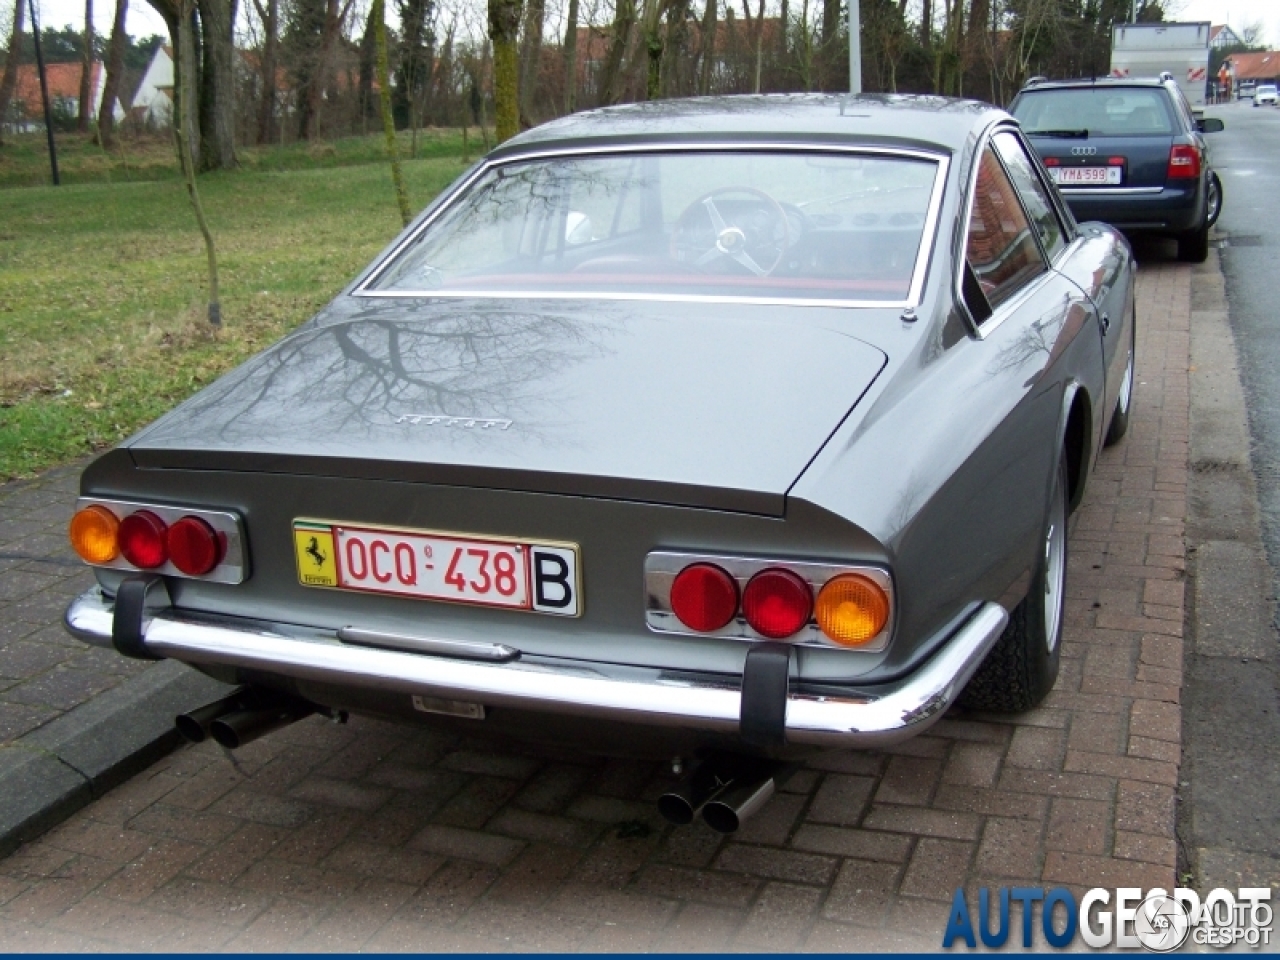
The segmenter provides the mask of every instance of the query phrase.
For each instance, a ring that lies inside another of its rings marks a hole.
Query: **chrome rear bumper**
[[[420,695],[559,714],[604,717],[619,721],[733,734],[739,727],[741,693],[730,678],[709,675],[704,679],[652,669],[564,661],[546,662],[524,659],[506,663],[481,662],[346,644],[333,633],[289,625],[190,615],[172,607],[157,611],[143,622],[143,641],[148,652],[194,665],[230,667],[320,683],[406,695]],[[938,652],[912,674],[896,683],[843,690],[839,696],[819,696],[792,689],[785,710],[787,742],[852,748],[892,744],[925,731],[949,707],[1001,633],[1008,618],[1003,608],[990,602],[979,609]],[[95,587],[74,600],[63,618],[69,633],[91,644],[112,647],[113,603]]]

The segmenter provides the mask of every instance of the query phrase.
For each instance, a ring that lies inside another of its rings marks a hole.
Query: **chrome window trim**
[[[1160,193],[1166,188],[1157,186],[1158,187],[1133,187],[1085,188],[1057,187],[1065,195],[1094,196],[1102,196],[1147,195]]]
[[[79,497],[76,507],[77,512],[93,504],[107,508],[120,520],[131,513],[141,510],[150,511],[169,525],[186,516],[194,516],[203,520],[225,538],[224,554],[218,565],[207,574],[196,576],[184,573],[168,561],[160,567],[143,570],[131,564],[121,555],[105,563],[89,565],[96,568],[157,574],[205,582],[237,584],[247,579],[249,570],[242,520],[238,515],[229,511],[92,497]]]
[[[688,629],[675,616],[670,607],[670,589],[676,573],[692,563],[711,563],[723,569],[738,583],[739,595],[753,575],[767,568],[782,568],[796,573],[810,585],[815,601],[822,585],[840,573],[857,573],[872,580],[884,589],[889,599],[889,613],[883,630],[870,640],[855,647],[839,645],[824,635],[812,615],[804,628],[795,635],[776,642],[806,647],[819,647],[857,653],[878,653],[886,649],[893,631],[896,605],[892,576],[882,567],[857,563],[817,562],[659,550],[650,552],[645,559],[645,618],[648,629],[656,633],[701,638],[729,638],[760,642],[771,640],[751,628],[740,613],[727,625],[718,631],[698,632]]]
[[[1058,223],[1063,241],[1056,254],[1050,255],[1042,242],[1040,243],[1043,255],[1051,268],[1062,259],[1076,238],[1076,231],[1067,225],[1061,209],[1061,197],[1054,197],[1055,185],[1047,182],[1048,178],[1037,153],[1027,140],[1019,127],[1005,126],[994,133],[1009,133],[1030,162],[1033,179],[1040,184],[1048,203],[1051,214]],[[1024,200],[1019,193],[1025,215],[1027,213],[1029,224],[1033,220]],[[1034,231],[1039,241],[1039,229]],[[1007,175],[1009,172],[1008,165],[1004,163]]]
[[[576,299],[801,306],[902,309],[920,306],[929,261],[938,232],[938,224],[951,158],[945,151],[821,143],[719,141],[706,143],[640,143],[539,149],[535,147],[481,162],[476,169],[379,261],[351,293],[351,297],[431,299]],[[722,153],[726,152],[797,153],[828,153],[893,157],[936,163],[935,177],[906,299],[896,300],[817,299],[793,297],[760,297],[719,295],[630,293],[609,291],[525,291],[483,290],[456,292],[369,289],[393,262],[441,216],[467,193],[476,181],[497,167],[519,162],[570,157],[638,153]]]
[[[979,325],[970,312],[963,296],[963,278],[966,259],[968,228],[976,195],[976,187],[982,153],[989,147],[1008,178],[1008,172],[1001,157],[991,141],[994,134],[1007,130],[1018,130],[1017,126],[1009,120],[997,120],[983,131],[974,150],[974,157],[963,205],[963,215],[958,233],[958,242],[953,253],[953,294],[957,305],[969,325],[971,333],[979,339],[984,339],[1002,323],[1010,311],[1005,309],[1024,300],[1024,295],[1053,273],[1053,266],[1047,259],[1036,230],[1031,231],[1045,269],[1042,273],[1031,279],[999,306],[992,305],[992,315]],[[1013,183],[1015,195],[1030,227],[1032,219],[1027,213],[1021,195]]]

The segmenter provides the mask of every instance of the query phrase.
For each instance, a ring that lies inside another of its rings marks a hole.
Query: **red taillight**
[[[1053,157],[1047,157],[1042,160],[1046,167],[1056,167],[1060,166],[1060,159]]]
[[[133,513],[121,521],[117,536],[121,553],[130,564],[142,569],[153,569],[164,565],[168,558],[166,538],[166,523],[153,513],[144,510]]]
[[[1122,156],[1113,156],[1108,158],[1107,162],[1109,166],[1124,166],[1126,162],[1126,158]]]
[[[809,621],[813,602],[809,585],[797,574],[781,568],[769,568],[755,575],[749,582],[743,592],[743,614],[749,625],[758,633],[772,639],[781,639],[797,633]]]
[[[708,632],[718,630],[728,624],[737,612],[738,592],[736,583],[731,576],[719,567],[709,563],[696,563],[682,569],[672,583],[670,599],[672,611],[684,625],[697,632]]]
[[[184,516],[170,527],[167,534],[167,544],[169,557],[178,570],[190,576],[201,576],[214,569],[220,560],[222,551],[218,535],[208,523],[198,517]]]
[[[1168,179],[1182,179],[1199,178],[1201,171],[1201,157],[1199,149],[1193,145],[1174,144],[1170,151],[1167,175]]]

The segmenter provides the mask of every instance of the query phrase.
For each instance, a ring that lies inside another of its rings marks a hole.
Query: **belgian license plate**
[[[292,526],[299,581],[302,585],[532,611],[563,616],[578,616],[582,608],[577,545],[526,542],[483,538],[461,534],[356,525],[298,518]]]
[[[1118,185],[1122,183],[1123,169],[1119,166],[1106,166],[1095,165],[1076,167],[1052,167],[1048,168],[1055,181],[1060,185]]]

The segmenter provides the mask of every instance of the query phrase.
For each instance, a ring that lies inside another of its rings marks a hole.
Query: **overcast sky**
[[[1280,46],[1280,3],[1275,0],[1165,0],[1170,19],[1197,21],[1206,20],[1216,23],[1225,22],[1238,32],[1250,24],[1259,23],[1264,27],[1261,42],[1274,48]],[[56,27],[70,24],[80,29],[84,15],[84,0],[36,0],[42,25]],[[165,23],[145,0],[130,0],[127,31],[136,37],[154,34],[167,35]],[[104,33],[110,31],[114,10],[114,0],[94,0],[95,29]]]

